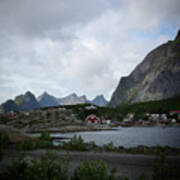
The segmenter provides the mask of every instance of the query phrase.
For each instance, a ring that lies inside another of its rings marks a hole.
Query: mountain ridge
[[[83,104],[87,103],[94,104],[92,101],[88,100],[86,96],[85,95],[81,96],[79,96],[75,93],[73,93],[67,96],[60,98],[54,97],[56,96],[51,95],[45,91],[41,95],[36,98],[34,94],[29,91],[28,91],[24,94],[22,94],[15,97],[14,100],[8,100],[0,105],[0,112],[19,111],[29,111],[41,108],[58,106],[65,105],[70,105]],[[102,103],[100,102],[99,105],[102,106]],[[98,102],[96,104],[98,107]],[[99,100],[102,101],[101,99]]]
[[[121,78],[119,83],[110,100],[109,106],[114,107],[121,104],[126,103],[144,102],[152,100],[157,100],[166,99],[180,94],[180,30],[177,35],[173,41],[169,41],[159,46],[153,50],[149,53],[147,55],[142,62],[138,65],[136,67],[129,76],[123,77]]]

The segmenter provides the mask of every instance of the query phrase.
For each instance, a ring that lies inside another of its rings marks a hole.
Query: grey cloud
[[[126,0],[119,1],[113,0],[52,0],[40,0],[36,1],[32,0],[0,0],[0,87],[3,91],[0,96],[0,101],[4,100],[28,90],[32,91],[38,95],[45,90],[57,96],[63,96],[74,91],[80,94],[87,94],[91,98],[97,94],[104,93],[108,99],[115,88],[121,76],[128,75],[138,63],[140,63],[144,57],[150,50],[172,38],[172,34],[176,32],[180,25],[179,18],[180,14],[179,10],[180,0],[174,0],[170,1],[166,0],[134,0],[136,1]],[[160,33],[163,28],[167,28],[170,26],[174,27],[173,32]],[[141,36],[136,37],[136,32],[147,32],[147,36]],[[148,36],[148,35],[153,33],[154,37]]]
[[[102,13],[107,7],[107,3],[101,0],[97,1],[93,0],[92,1],[84,0],[77,0],[79,1],[69,0],[64,1],[54,0],[51,1],[47,0],[40,1],[28,0],[2,0],[0,3],[0,20],[1,30],[8,31],[11,33],[17,33],[24,34],[28,36],[43,36],[50,35],[55,30],[63,34],[64,28],[71,26],[75,26],[85,24]]]

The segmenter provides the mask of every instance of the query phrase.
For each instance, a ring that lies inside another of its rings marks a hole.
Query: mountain
[[[62,105],[71,105],[80,104],[84,104],[88,101],[87,100],[86,96],[78,96],[74,93],[72,94],[71,94],[67,96],[62,98],[58,98],[58,102]]]
[[[46,107],[59,106],[60,104],[57,99],[53,96],[50,95],[46,92],[45,91],[42,95],[37,98],[38,101],[40,105],[40,107]]]
[[[29,91],[27,92],[23,95],[16,96],[14,101],[16,105],[18,105],[19,106],[21,110],[26,111],[28,111],[40,108],[40,106],[34,95],[30,92]]]
[[[103,95],[99,95],[95,97],[91,102],[93,104],[98,105],[96,106],[101,106],[102,107],[107,105],[108,103],[108,102],[104,97]]]
[[[103,95],[97,96],[92,101],[88,100],[86,96],[85,95],[81,96],[78,96],[74,93],[62,98],[57,98],[45,92],[36,99],[36,97],[29,91],[22,95],[20,95],[15,97],[14,102],[13,100],[9,100],[4,103],[0,105],[0,112],[7,113],[5,112],[14,111],[29,111],[45,107],[50,107],[64,105],[72,105],[89,103],[90,104],[94,104],[98,106],[105,106],[107,103]]]
[[[13,100],[9,100],[5,102],[6,103],[1,104],[0,108],[0,112],[5,113],[11,111],[17,111],[21,110],[19,106],[16,104],[15,103]]]
[[[180,30],[175,39],[164,44],[151,51],[139,65],[135,69],[129,76],[121,78],[118,86],[113,94],[109,104],[112,108],[120,104],[127,103],[143,102],[155,100],[160,100],[165,99],[176,96],[180,94]]]

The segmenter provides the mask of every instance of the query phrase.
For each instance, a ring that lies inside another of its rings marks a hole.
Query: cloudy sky
[[[28,90],[32,91],[37,96],[46,91],[58,97],[62,97],[71,93],[75,92],[79,95],[86,94],[90,99],[99,94],[104,94],[107,99],[110,98],[118,83],[121,76],[126,76],[140,63],[149,51],[161,44],[166,42],[170,39],[174,38],[180,26],[180,0],[50,0],[0,0],[0,93],[0,102],[4,101]]]

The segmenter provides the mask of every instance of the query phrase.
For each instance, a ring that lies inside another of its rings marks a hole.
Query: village
[[[83,131],[94,129],[99,130],[103,129],[104,130],[108,130],[112,128],[120,126],[120,127],[143,126],[176,126],[180,124],[180,110],[174,110],[167,113],[160,113],[162,114],[154,113],[147,113],[139,115],[135,113],[131,113],[126,114],[123,118],[119,119],[113,119],[105,115],[99,115],[98,111],[98,107],[91,105],[86,105],[88,106],[79,107],[75,110],[70,108],[60,107],[40,109],[28,112],[16,112],[12,111],[7,113],[0,113],[0,124],[4,124],[26,131],[31,131],[52,130],[57,131],[65,127],[69,127],[70,131],[82,130]]]

